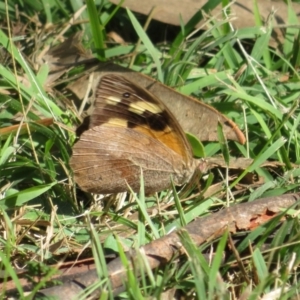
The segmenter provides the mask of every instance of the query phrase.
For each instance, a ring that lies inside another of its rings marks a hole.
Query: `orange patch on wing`
[[[137,126],[132,129],[133,130],[134,130],[144,134],[153,138],[154,138],[162,143],[184,158],[186,158],[187,154],[187,150],[182,142],[182,140],[180,136],[174,131],[169,128],[171,127],[167,127],[167,129],[163,131],[157,131],[151,130],[151,129],[144,126]]]

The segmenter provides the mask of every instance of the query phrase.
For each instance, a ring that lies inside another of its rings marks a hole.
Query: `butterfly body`
[[[82,130],[79,141],[75,144],[70,164],[74,172],[75,180],[83,190],[95,193],[115,193],[128,191],[130,186],[133,191],[139,191],[141,172],[143,175],[145,191],[148,194],[170,187],[171,177],[176,185],[181,185],[188,181],[193,174],[198,163],[193,157],[191,148],[183,131],[173,115],[158,98],[121,76],[113,75],[107,75],[102,78],[97,90],[94,113],[88,119],[89,130]]]

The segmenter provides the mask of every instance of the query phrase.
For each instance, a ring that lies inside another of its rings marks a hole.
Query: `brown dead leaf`
[[[244,170],[250,166],[252,164],[253,160],[254,159],[248,158],[242,158],[244,157],[239,158],[231,157],[229,161],[229,165],[228,168],[231,169],[239,169]],[[222,156],[217,156],[215,157],[209,157],[205,158],[205,161],[207,165],[207,170],[217,167],[219,167],[226,168],[227,166]]]
[[[56,46],[49,49],[46,53],[42,52],[37,59],[36,62],[40,66],[45,64],[48,65],[49,70],[49,74],[45,83],[45,86],[49,86],[59,78],[65,73],[69,71],[70,68],[74,66],[74,63],[91,58],[91,52],[86,50],[83,46],[81,42],[83,32],[79,32],[65,40],[64,42]]]
[[[34,129],[33,125],[37,124],[45,126],[49,126],[53,124],[54,121],[53,118],[47,118],[39,120],[38,120],[29,124],[24,124],[20,125],[20,124],[8,126],[3,128],[0,128],[0,137],[2,138],[6,137],[11,134],[13,134],[17,132],[20,134],[26,133],[27,131],[28,126],[32,129]]]
[[[72,92],[75,86],[74,94],[76,93],[79,99],[83,99],[88,89],[88,84],[91,84],[91,102],[95,97],[95,92],[103,75],[111,74],[120,75],[146,89],[157,97],[169,108],[180,124],[185,132],[189,132],[195,135],[200,141],[217,141],[217,126],[218,122],[222,123],[225,136],[229,140],[235,140],[242,144],[246,141],[244,135],[234,123],[218,112],[212,107],[191,97],[184,95],[165,85],[156,81],[152,78],[134,71],[111,63],[99,63],[87,71],[90,77],[92,72],[94,72],[93,79],[91,82],[88,76],[87,78],[79,79],[67,88]],[[93,106],[91,106],[91,110],[87,113],[92,115]]]
[[[153,19],[170,24],[180,26],[182,20],[185,25],[197,11],[201,9],[203,5],[208,2],[205,0],[150,0],[146,1],[134,0],[125,0],[122,5],[123,7],[127,7],[131,10],[145,15],[149,15],[154,6]],[[283,32],[279,25],[284,25],[288,15],[287,5],[283,1],[273,0],[259,0],[257,3],[261,17],[264,22],[267,22],[269,16],[273,9],[275,10],[274,29],[270,45],[275,46],[282,43],[283,39]],[[253,1],[240,1],[242,0],[233,2],[231,9],[231,21],[235,28],[243,28],[256,26],[253,10]],[[220,20],[222,16],[221,12],[222,8],[221,4],[211,12],[212,16],[219,16]],[[293,2],[291,4],[295,12],[299,17],[300,13],[300,4]],[[115,4],[119,4],[120,0],[109,0]],[[205,22],[203,21],[197,25],[200,27]]]

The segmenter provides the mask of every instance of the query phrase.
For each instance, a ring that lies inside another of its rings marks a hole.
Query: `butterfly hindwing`
[[[126,128],[103,126],[96,126],[82,134],[80,141],[76,143],[73,149],[73,155],[70,162],[75,175],[75,180],[83,190],[96,193],[111,193],[122,192],[128,190],[127,184],[135,191],[139,191],[141,170],[143,170],[143,175],[145,188],[145,192],[148,194],[161,190],[170,186],[170,177],[172,176],[175,183],[180,184],[184,183],[188,178],[190,174],[186,172],[186,166],[183,162],[180,156],[175,153],[170,152],[167,147],[162,147],[161,143],[150,137],[141,133]]]

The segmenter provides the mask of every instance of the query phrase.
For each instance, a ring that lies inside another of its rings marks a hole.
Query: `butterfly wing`
[[[170,176],[172,175],[175,183],[182,184],[187,181],[192,174],[187,169],[180,156],[175,153],[169,151],[168,147],[163,147],[160,142],[137,131],[122,127],[97,126],[81,134],[80,141],[75,144],[70,164],[74,172],[75,180],[82,189],[89,192],[100,193],[114,193],[128,191],[128,185],[135,191],[139,191],[140,185],[141,168],[143,171],[143,175],[146,195],[166,188],[170,186]]]
[[[146,194],[161,190],[170,186],[170,177],[173,177],[175,184],[182,184],[189,179],[193,173],[194,163],[190,146],[179,124],[165,106],[153,95],[121,76],[113,75],[107,75],[102,78],[97,90],[95,108],[93,113],[89,118],[89,129],[81,133],[79,141],[75,144],[70,164],[74,172],[76,181],[83,190],[98,193],[114,193],[128,190],[127,183],[131,186],[135,192],[139,190],[141,168],[143,172]]]
[[[91,118],[91,125],[94,126],[105,123],[115,124],[117,127],[120,120],[126,126],[132,130],[141,132],[158,140],[182,156],[184,160],[189,160],[191,151],[190,146],[183,131],[173,115],[161,101],[152,94],[121,76],[113,75],[109,75],[103,77],[96,93],[97,100],[95,104],[95,110]]]

